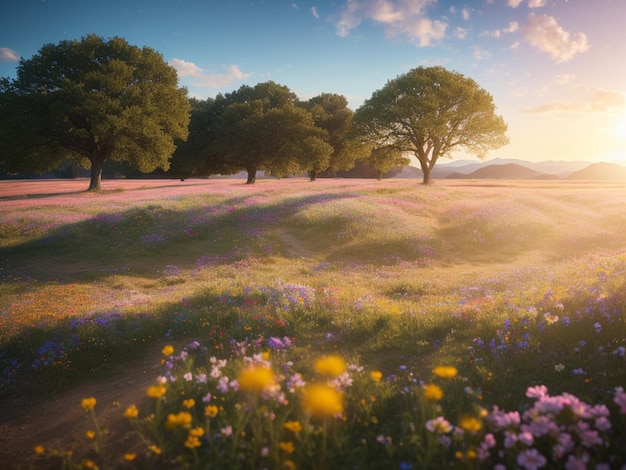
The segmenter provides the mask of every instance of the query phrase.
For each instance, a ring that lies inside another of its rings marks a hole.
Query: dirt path
[[[85,435],[87,430],[93,429],[90,418],[80,405],[82,398],[93,397],[97,398],[96,412],[101,426],[110,432],[112,446],[119,445],[130,428],[122,413],[130,405],[135,403],[139,408],[149,400],[146,395],[147,387],[153,383],[161,371],[159,361],[162,344],[149,346],[141,357],[130,363],[118,366],[104,378],[82,383],[70,389],[54,395],[43,398],[31,394],[27,395],[14,391],[0,400],[0,468],[9,470],[29,468],[34,456],[34,446],[41,445],[48,449],[68,450],[75,448],[79,451],[88,441]],[[47,468],[38,465],[34,468]]]

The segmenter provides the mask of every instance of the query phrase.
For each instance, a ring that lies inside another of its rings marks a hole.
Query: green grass
[[[205,182],[206,194],[184,193],[133,203],[134,195],[143,191],[128,189],[70,202],[59,197],[59,203],[13,210],[8,203],[1,213],[0,246],[0,394],[26,384],[58,388],[79,387],[86,376],[105,375],[112,365],[128,363],[150,345],[199,338],[227,357],[231,341],[256,341],[266,351],[269,338],[287,336],[293,340],[292,362],[308,375],[316,356],[333,351],[369,370],[382,370],[386,391],[373,390],[365,377],[357,393],[376,393],[379,399],[376,433],[367,439],[396,431],[384,419],[405,420],[386,410],[400,405],[423,424],[428,413],[460,417],[459,399],[468,412],[475,406],[517,409],[528,407],[527,387],[545,384],[552,395],[569,392],[590,403],[611,403],[613,389],[625,383],[626,312],[625,191],[619,186],[567,183],[514,183],[489,186],[447,183],[428,188],[406,180],[373,182],[281,180],[260,182],[252,187],[228,182]],[[411,398],[397,396],[400,369],[417,381],[429,381],[436,365],[455,365],[463,378],[438,406],[419,411]],[[394,439],[404,439],[404,445],[428,454],[434,444],[407,428]],[[406,451],[388,449],[385,459],[372,460],[383,466],[412,460]],[[367,462],[371,454],[345,455],[337,448],[335,464],[349,459]],[[456,447],[462,451],[458,464],[479,444],[466,441]],[[363,406],[352,406],[361,433]]]

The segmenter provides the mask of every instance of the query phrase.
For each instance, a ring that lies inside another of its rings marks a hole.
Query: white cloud
[[[572,82],[575,78],[575,76],[571,74],[561,74],[563,75],[559,75],[555,78],[555,82],[560,85],[564,85]]]
[[[531,13],[526,24],[522,29],[525,39],[536,48],[551,55],[559,63],[569,61],[575,55],[587,51],[589,47],[585,33],[579,33],[572,36],[559,25],[553,17],[545,15],[537,15]]]
[[[0,48],[0,61],[7,61],[11,62],[18,61],[19,57],[16,52],[11,49],[7,48]]]
[[[342,12],[341,18],[336,25],[338,35],[344,37],[348,35],[351,29],[356,28],[363,20],[371,20],[384,26],[386,35],[390,37],[399,35],[405,37],[421,46],[428,46],[434,41],[444,37],[447,26],[444,22],[427,18],[424,11],[427,6],[436,0],[349,0]]]
[[[468,8],[463,8],[462,12],[462,16],[465,21],[469,20],[470,16],[470,12]]]
[[[499,37],[503,35],[503,34],[507,34],[515,32],[519,29],[519,25],[516,21],[512,21],[506,28],[493,30],[491,31],[486,31],[480,34],[482,36]]]
[[[320,17],[316,7],[314,5],[311,9],[311,11],[313,15],[316,19],[319,19]]]
[[[507,2],[508,6],[513,7],[511,8],[516,8],[521,4],[523,0],[508,0]]]
[[[546,2],[546,0],[529,0],[528,3],[529,8],[539,8],[545,6]]]
[[[464,39],[467,35],[468,34],[468,30],[466,28],[458,27],[457,27],[454,32],[454,35],[459,38],[462,39]]]
[[[169,64],[177,71],[180,77],[192,77],[196,79],[193,83],[193,86],[219,88],[225,86],[236,80],[243,80],[252,74],[246,74],[240,71],[237,65],[231,65],[226,67],[226,73],[220,73],[214,74],[206,73],[206,71],[195,64],[184,60],[175,58],[171,60]]]
[[[475,59],[480,60],[486,59],[490,57],[491,55],[490,53],[484,50],[477,46],[473,46],[473,52],[472,54]]]
[[[599,113],[612,111],[626,108],[626,97],[622,92],[597,88],[587,90],[587,98],[581,101],[575,101],[555,102],[537,106],[533,108],[526,108],[522,110],[524,113],[531,114],[574,112],[595,112]]]

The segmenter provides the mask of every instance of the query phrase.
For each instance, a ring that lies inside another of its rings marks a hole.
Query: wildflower
[[[425,426],[428,431],[438,434],[444,434],[450,432],[452,428],[451,424],[444,418],[444,417],[440,416],[436,418],[427,421]]]
[[[299,433],[302,429],[302,427],[299,421],[289,421],[285,423],[284,422],[284,427],[288,430],[294,433]]]
[[[214,418],[217,415],[218,411],[218,407],[214,405],[209,405],[205,407],[205,415],[210,418]]]
[[[547,461],[545,457],[535,449],[526,449],[519,454],[517,458],[517,463],[523,468],[527,470],[536,470],[546,465]]]
[[[128,453],[124,454],[124,459],[129,462],[131,462],[136,459],[137,454],[135,453]]]
[[[576,375],[585,375],[586,372],[581,368],[577,368],[577,369],[572,370],[572,373]]]
[[[482,424],[477,418],[469,416],[465,416],[460,419],[459,423],[459,427],[465,431],[474,434],[480,430],[482,426]]]
[[[99,468],[92,460],[88,459],[84,459],[82,462],[84,468],[97,470]]]
[[[330,386],[322,384],[314,384],[303,387],[302,407],[306,412],[315,417],[333,416],[339,414],[343,411],[342,394]]]
[[[194,407],[195,405],[195,401],[192,397],[191,399],[184,400],[182,404],[184,408],[190,409]]]
[[[437,366],[433,371],[433,372],[436,376],[440,378],[449,379],[454,377],[457,375],[458,371],[455,367],[451,366]]]
[[[286,470],[295,470],[296,468],[295,464],[293,461],[289,460],[285,460],[283,463],[282,468]]]
[[[381,371],[375,370],[376,371],[371,371],[370,375],[371,379],[377,382],[381,380],[382,376],[383,375]]]
[[[172,430],[178,427],[190,427],[192,421],[192,417],[190,413],[186,412],[180,412],[177,414],[170,414],[167,416],[166,427],[168,430]]]
[[[87,438],[92,439],[95,437],[96,433],[92,430],[88,430],[86,433]]]
[[[602,329],[602,327],[601,323],[597,322],[594,325],[595,333],[597,334],[601,333]]]
[[[562,364],[558,364],[554,366],[554,367],[557,372],[562,372],[565,368],[566,367]]]
[[[42,445],[38,445],[34,447],[34,451],[37,455],[41,455],[44,454],[45,450],[45,449]]]
[[[201,446],[201,441],[195,436],[189,435],[184,443],[185,447],[192,449]]]
[[[130,405],[125,411],[123,415],[125,417],[130,419],[137,418],[138,416],[138,410],[136,406],[134,405]]]
[[[424,398],[431,401],[440,401],[443,397],[443,391],[438,385],[434,384],[427,384],[423,386],[424,392]]]
[[[239,387],[243,390],[254,391],[262,391],[270,387],[274,384],[274,376],[272,371],[266,367],[258,366],[247,368],[242,371],[238,378]]]
[[[193,374],[190,372],[188,372],[184,374],[183,377],[185,380],[186,381],[192,381],[193,379]]]
[[[166,388],[162,385],[157,385],[153,386],[150,386],[147,391],[147,393],[148,397],[155,398],[161,398],[166,392]]]
[[[293,443],[294,442],[289,441],[287,442],[279,442],[279,447],[281,450],[287,454],[291,454],[295,451],[295,447]]]
[[[162,350],[162,354],[166,356],[169,356],[173,354],[174,353],[174,349],[173,346],[169,345],[166,345]]]
[[[225,436],[228,437],[232,436],[232,426],[229,425],[224,428],[221,429],[221,433]]]
[[[315,366],[316,372],[322,375],[332,377],[336,377],[344,373],[346,369],[346,365],[344,360],[340,356],[334,355],[329,355],[320,358],[316,361]]]
[[[153,453],[157,455],[159,455],[163,452],[162,451],[157,445],[151,445],[149,448],[149,450]]]
[[[93,410],[96,404],[96,399],[93,397],[89,397],[91,398],[86,398],[82,399],[81,403],[81,407],[86,410],[88,411]]]
[[[626,414],[626,393],[625,393],[623,388],[618,386],[615,390],[614,401],[614,403],[620,406],[620,413],[622,414]]]
[[[541,398],[547,396],[547,394],[548,390],[546,386],[542,385],[540,385],[533,387],[529,387],[526,392],[526,396],[529,398]]]

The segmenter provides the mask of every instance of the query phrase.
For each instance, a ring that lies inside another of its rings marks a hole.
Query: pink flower
[[[537,385],[539,386],[529,387],[526,392],[526,396],[529,398],[540,398],[548,395],[548,390],[546,386],[542,385]]]
[[[622,414],[626,414],[626,394],[623,389],[622,387],[617,387],[615,391],[614,401],[619,407],[620,405],[620,411]]]
[[[546,465],[547,461],[545,457],[535,449],[528,449],[523,451],[518,455],[517,460],[518,465],[522,467],[527,470],[536,470]]]

